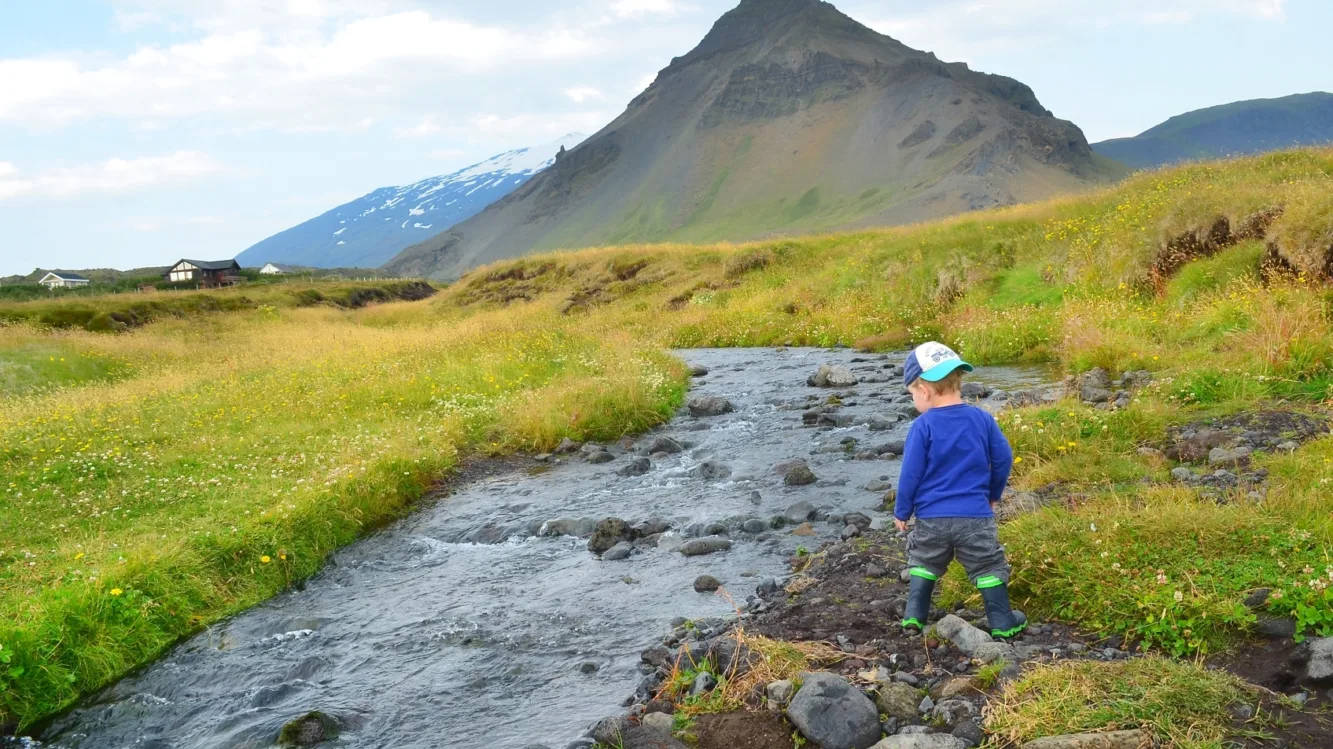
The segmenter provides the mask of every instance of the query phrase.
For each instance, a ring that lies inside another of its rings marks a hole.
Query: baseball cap
[[[920,345],[907,355],[903,368],[904,376],[904,385],[908,386],[919,377],[931,382],[939,381],[959,367],[968,372],[973,371],[973,366],[963,361],[959,355],[949,347],[937,342],[932,341]]]

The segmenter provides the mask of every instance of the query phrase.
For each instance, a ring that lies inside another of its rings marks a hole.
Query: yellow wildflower
[[[263,555],[260,560],[262,564],[267,564],[271,562],[271,558],[267,555]]]
[[[119,588],[112,588],[109,592],[110,596],[117,597],[123,594],[123,590]]]

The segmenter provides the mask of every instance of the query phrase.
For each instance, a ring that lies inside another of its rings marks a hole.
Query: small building
[[[164,276],[170,283],[195,283],[204,288],[233,285],[242,280],[240,274],[241,268],[235,260],[217,261],[205,261],[182,259],[165,271]]]
[[[296,272],[292,266],[273,263],[270,262],[264,265],[259,272],[265,275],[288,275]]]
[[[74,288],[85,287],[90,284],[90,280],[86,278],[76,274],[65,272],[49,272],[37,282],[49,289],[62,288]]]

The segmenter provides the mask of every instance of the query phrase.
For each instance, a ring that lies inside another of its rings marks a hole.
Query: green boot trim
[[[915,628],[919,631],[924,630],[921,622],[914,618],[909,618],[902,621],[901,625],[902,629]]]
[[[910,569],[910,575],[932,581],[936,581],[938,577],[924,568],[916,567]]]
[[[1018,634],[1027,628],[1027,622],[1022,622],[1017,626],[1008,630],[992,630],[991,633],[992,637],[1003,638],[1008,639]]]

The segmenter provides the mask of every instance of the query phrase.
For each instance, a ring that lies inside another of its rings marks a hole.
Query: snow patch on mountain
[[[580,134],[570,134],[541,147],[516,149],[446,175],[435,176],[406,186],[382,188],[257,243],[237,256],[237,261],[244,267],[259,267],[268,262],[316,267],[378,267],[395,256],[399,251],[471,217],[509,193],[552,164],[559,149],[571,149],[585,138]]]

